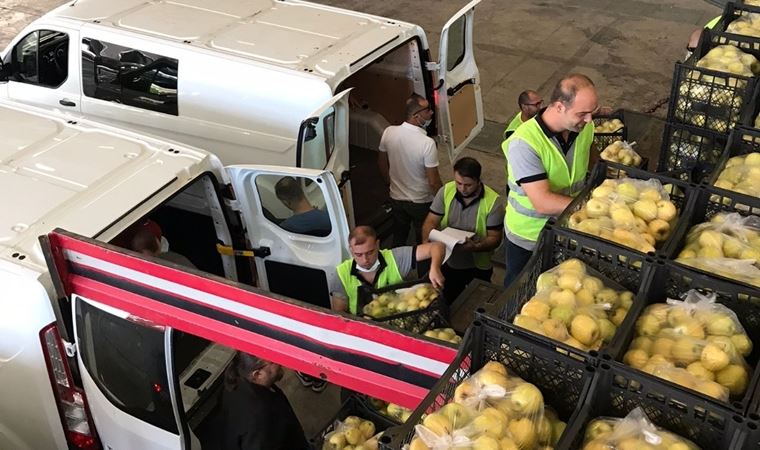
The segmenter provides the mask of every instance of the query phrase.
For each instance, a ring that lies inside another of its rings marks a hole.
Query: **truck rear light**
[[[40,334],[41,344],[56,402],[63,427],[68,442],[76,448],[84,450],[96,450],[101,448],[96,435],[95,429],[90,416],[86,398],[83,391],[75,386],[60,336],[54,322],[41,330]]]

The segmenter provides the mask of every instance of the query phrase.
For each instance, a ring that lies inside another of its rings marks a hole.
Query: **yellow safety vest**
[[[364,282],[350,273],[353,265],[353,259],[347,259],[337,266],[336,270],[344,288],[349,301],[349,312],[353,314],[357,314],[358,304],[358,289]],[[381,249],[380,253],[386,265],[381,272],[376,274],[375,284],[375,288],[380,288],[401,283],[403,279],[399,271],[398,266],[391,250],[387,249]]]
[[[483,184],[484,193],[483,197],[479,201],[475,230],[465,230],[472,231],[481,238],[485,238],[487,234],[487,218],[499,196],[497,192]],[[444,187],[443,202],[444,200],[444,213],[440,225],[442,229],[448,227],[448,216],[452,202],[455,201],[456,187],[456,183],[452,181],[447,183]],[[484,270],[490,269],[491,265],[490,261],[493,251],[477,252],[473,254],[474,263],[477,268]]]
[[[590,149],[594,134],[594,127],[593,122],[587,124],[581,131],[575,140],[572,165],[568,167],[565,157],[552,141],[547,137],[534,117],[516,130],[503,146],[505,157],[508,156],[508,146],[513,140],[521,139],[530,145],[536,152],[541,160],[546,171],[548,181],[552,192],[575,197],[584,185],[588,164]],[[518,185],[509,167],[509,162],[507,158],[508,185],[510,189],[505,214],[505,227],[512,233],[527,240],[536,241],[549,216],[537,212],[522,187]]]
[[[515,131],[523,123],[521,116],[522,112],[518,112],[514,118],[509,122],[506,128],[503,133],[503,139],[507,139],[509,137],[507,134]]]

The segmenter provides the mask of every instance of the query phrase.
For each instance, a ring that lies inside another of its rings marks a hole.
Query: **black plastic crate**
[[[757,82],[756,77],[746,77],[724,72],[697,67],[696,63],[711,49],[715,47],[712,41],[713,36],[710,30],[704,29],[698,48],[686,62],[677,62],[675,66],[668,113],[668,122],[690,125],[716,132],[726,134],[740,121],[743,109],[751,102]]]
[[[598,154],[609,145],[616,141],[625,141],[628,137],[628,131],[623,110],[619,109],[608,115],[594,115],[593,120],[595,127],[600,125],[604,122],[615,119],[619,119],[623,123],[623,127],[611,133],[601,133],[595,132],[594,135],[591,148],[592,154]]]
[[[326,436],[334,430],[339,421],[342,421],[349,416],[356,416],[374,423],[376,428],[376,432],[380,432],[392,427],[397,426],[399,423],[386,416],[381,414],[366,404],[364,400],[354,396],[350,396],[344,401],[339,410],[327,424],[314,436],[310,440],[313,449],[317,450],[321,449]]]
[[[732,45],[740,49],[757,57],[760,57],[760,38],[757,37],[738,34],[726,31],[727,27],[735,20],[750,14],[760,14],[760,9],[759,7],[733,2],[728,2],[725,7],[721,18],[711,30],[711,40],[714,45]]]
[[[760,449],[760,423],[757,421],[760,417],[751,417],[744,421],[744,429],[739,433],[737,433],[734,444],[729,448],[736,450],[755,450]]]
[[[725,134],[712,132],[704,129],[686,125],[667,123],[664,128],[662,142],[657,171],[682,180],[698,183],[710,176],[722,157],[727,141]]]
[[[374,321],[382,323],[414,333],[420,334],[435,327],[436,320],[442,317],[445,321],[448,317],[448,306],[440,291],[437,297],[428,307],[378,318],[363,313],[363,307],[373,299],[373,295],[379,295],[383,293],[394,291],[423,283],[430,283],[425,279],[419,280],[407,281],[394,285],[381,288],[373,288],[366,286],[360,286],[358,290],[358,309],[357,314]]]
[[[455,388],[488,361],[499,361],[505,365],[509,374],[516,375],[537,386],[542,392],[545,402],[555,410],[561,420],[568,422],[577,411],[585,399],[593,378],[595,361],[578,352],[568,355],[558,352],[552,347],[547,347],[514,325],[477,313],[477,318],[468,332],[456,358],[405,424],[387,430],[381,440],[381,449],[399,450],[413,438],[415,425],[419,423],[423,414],[436,411],[453,398]]]
[[[717,302],[726,306],[735,313],[753,343],[760,342],[760,289],[747,288],[727,280],[720,280],[704,273],[700,273],[685,266],[664,260],[659,260],[652,266],[649,276],[640,292],[641,301],[635,302],[629,314],[638,318],[649,305],[656,303],[665,303],[668,298],[680,299],[682,295],[691,289],[695,289],[705,294],[713,293],[717,294]],[[751,371],[747,390],[742,398],[732,398],[730,404],[701,394],[663,380],[661,382],[690,393],[704,402],[710,402],[721,407],[731,409],[739,414],[744,414],[749,408],[754,390],[760,378],[758,367],[760,360],[760,347],[756,347],[746,359]],[[623,350],[618,357],[610,353],[602,352],[601,358],[622,360],[622,356],[628,348],[635,334],[635,321],[622,323],[619,333],[623,339],[622,345]]]
[[[582,407],[568,426],[556,448],[564,450],[582,449],[586,426],[594,419],[603,416],[623,418],[635,408],[641,407],[652,422],[658,426],[692,441],[703,449],[731,449],[737,440],[737,436],[743,433],[743,418],[729,409],[705,402],[685,391],[676,389],[657,378],[630,368],[620,363],[610,361],[601,363],[597,370],[589,393]]]
[[[597,242],[608,243],[612,252],[604,257],[611,261],[616,260],[618,254],[625,254],[632,252],[639,254],[643,260],[645,254],[635,249],[577,230],[570,229],[568,223],[571,215],[582,208],[591,196],[592,191],[608,178],[630,178],[644,180],[655,179],[659,181],[669,194],[670,199],[678,209],[678,217],[672,230],[677,229],[689,207],[689,203],[694,196],[697,186],[679,179],[662,174],[649,172],[606,161],[601,161],[596,164],[583,189],[557,219],[552,223],[556,227],[565,230],[575,235],[590,238]],[[655,254],[665,256],[669,256],[664,249],[668,248],[668,241],[672,238],[673,232],[670,237],[656,249]],[[671,188],[665,188],[668,184]]]
[[[675,260],[685,244],[687,236],[692,227],[711,220],[717,213],[738,213],[745,216],[750,215],[750,208],[745,204],[757,205],[757,209],[751,208],[755,212],[760,211],[760,199],[705,186],[700,186],[695,189],[695,196],[690,209],[682,216],[669,241],[663,253],[669,255],[669,259],[675,264],[683,265]],[[714,273],[708,273],[696,267],[684,265],[696,272],[742,285],[751,286],[740,281],[728,279]],[[751,289],[759,289],[756,285]]]
[[[611,342],[602,347],[605,352],[616,357],[622,353],[625,339],[622,332],[631,328],[636,319],[636,303],[644,302],[636,296],[656,261],[650,257],[642,258],[641,253],[619,250],[604,242],[598,242],[584,236],[573,236],[563,230],[548,226],[543,232],[539,243],[526,266],[495,304],[484,308],[487,313],[505,321],[512,322],[523,306],[536,292],[536,281],[541,274],[562,262],[572,258],[577,258],[585,263],[591,274],[602,279],[606,286],[619,291],[628,290],[634,293],[634,303]],[[563,349],[570,348],[547,337],[523,330],[538,339],[545,341],[547,346],[557,346]],[[610,254],[616,254],[616,258],[609,260],[604,257]],[[592,351],[589,356],[595,356],[596,352]],[[625,326],[630,321],[631,326]]]

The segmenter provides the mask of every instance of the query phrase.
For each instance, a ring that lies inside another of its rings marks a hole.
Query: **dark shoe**
[[[324,391],[325,390],[327,386],[327,382],[325,380],[317,379],[315,378],[312,383],[311,388],[312,391],[316,393],[320,393]]]
[[[308,375],[304,374],[300,372],[295,372],[296,376],[300,382],[303,386],[309,388],[310,386],[313,390],[313,385],[315,381],[316,380],[312,377]]]

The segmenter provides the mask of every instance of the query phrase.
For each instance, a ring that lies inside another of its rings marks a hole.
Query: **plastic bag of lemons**
[[[536,281],[536,294],[523,305],[520,312],[513,321],[516,325],[579,349],[586,351],[593,349],[597,350],[605,344],[610,342],[625,318],[634,301],[634,294],[629,291],[620,291],[607,286],[603,280],[590,271],[582,261],[574,258],[565,261],[541,274]]]
[[[560,421],[554,412],[545,407],[542,393],[536,386],[516,376],[510,376],[503,365],[491,360],[484,367],[460,384],[455,390],[453,400],[425,417],[422,423],[415,427],[415,435],[407,450],[440,450],[470,448],[513,450],[537,450],[556,445],[567,424]]]
[[[635,408],[624,418],[611,418],[605,417],[592,420],[586,427],[583,450],[701,450],[693,442],[656,426],[649,420],[641,408]]]
[[[668,299],[666,303],[656,303],[648,306],[637,320],[635,328],[635,336],[623,358],[625,363],[635,368],[722,401],[728,401],[730,397],[743,396],[749,382],[749,369],[744,357],[751,353],[753,345],[734,312],[722,304],[717,303],[715,294],[707,296],[691,289],[685,295],[683,301]]]
[[[687,234],[685,246],[677,256],[676,261],[713,273],[760,287],[760,218],[756,216],[743,216],[738,213],[721,213],[714,215],[710,221],[693,226]]]
[[[647,253],[652,251],[669,237],[678,215],[678,210],[659,180],[655,179],[644,180],[628,178],[606,179],[591,192],[591,196],[581,208],[570,216],[568,227],[577,230]]]

